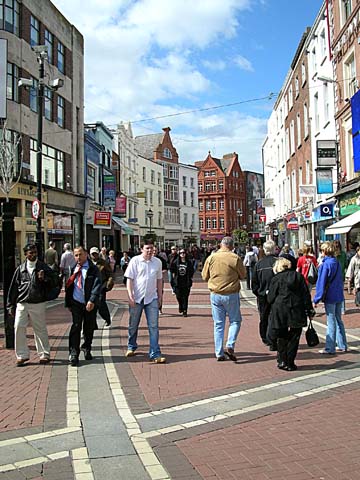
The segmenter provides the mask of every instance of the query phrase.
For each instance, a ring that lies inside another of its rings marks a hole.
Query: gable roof
[[[135,137],[135,146],[139,153],[145,158],[153,160],[155,151],[163,141],[165,133],[158,133],[156,134],[152,134],[139,136]]]

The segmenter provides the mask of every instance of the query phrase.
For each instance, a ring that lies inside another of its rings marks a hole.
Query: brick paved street
[[[1,376],[0,455],[0,480],[28,480],[157,479],[291,479],[360,480],[359,465],[360,432],[358,428],[360,367],[358,357],[360,317],[352,299],[347,299],[347,314],[344,318],[351,350],[347,353],[329,357],[319,355],[316,349],[309,349],[302,340],[297,361],[299,369],[295,372],[278,371],[274,354],[262,345],[258,337],[258,319],[253,295],[247,289],[241,292],[243,321],[237,345],[237,362],[216,362],[213,350],[213,325],[207,288],[198,275],[191,294],[188,319],[179,315],[175,298],[166,284],[163,314],[160,318],[160,340],[162,352],[167,358],[166,365],[152,365],[147,361],[148,335],[144,318],[140,327],[137,356],[125,360],[128,315],[125,289],[120,282],[107,297],[114,321],[111,329],[104,329],[101,318],[94,342],[94,362],[81,361],[79,369],[69,368],[67,360],[67,336],[71,317],[60,300],[52,303],[47,312],[53,362],[45,366],[39,365],[30,329],[31,361],[26,367],[15,368],[14,351],[0,349]],[[323,308],[315,318],[318,332],[323,338],[325,332]]]

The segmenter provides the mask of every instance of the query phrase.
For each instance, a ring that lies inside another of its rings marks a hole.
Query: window
[[[9,155],[15,161],[9,162],[8,166],[8,173],[15,177],[19,174],[21,162],[21,148],[19,147],[21,138],[20,139],[20,134],[15,131],[7,129],[5,132],[5,140],[4,145]],[[0,130],[0,142],[3,135],[3,130]]]
[[[216,181],[212,181],[211,184],[211,189],[212,191],[216,191]]]
[[[179,185],[169,184],[169,196],[168,200],[173,201],[178,201],[178,186]]]
[[[212,227],[213,229],[217,229],[217,221],[214,217],[212,220]]]
[[[286,160],[288,160],[290,156],[289,139],[289,130],[287,127],[285,134],[285,154]]]
[[[185,213],[184,212],[183,223],[184,228],[187,228],[188,226],[188,215],[189,214]]]
[[[220,200],[219,204],[220,206],[220,210],[224,210],[224,200]]]
[[[146,182],[146,167],[143,167],[143,181]]]
[[[195,199],[194,195],[194,192],[190,192],[190,206],[193,207],[194,207],[194,197]]]
[[[223,191],[224,187],[224,183],[223,180],[220,180],[218,186],[219,191]]]
[[[206,228],[209,229],[211,228],[211,220],[212,219],[208,218],[206,220]]]
[[[295,97],[298,98],[299,94],[299,80],[297,76],[295,79]]]
[[[350,16],[352,11],[352,1],[350,0],[340,0],[341,23],[341,26],[343,26],[346,22]]]
[[[18,0],[0,0],[0,29],[2,29],[15,34],[19,37],[19,4]]]
[[[312,63],[313,73],[314,75],[317,71],[317,60],[316,49],[317,48],[313,47],[312,54]]]
[[[290,149],[291,155],[295,153],[295,142],[294,121],[291,121],[290,128]]]
[[[18,68],[15,64],[9,63],[7,63],[7,99],[12,100],[17,102],[19,101],[18,90],[18,81],[19,73]]]
[[[322,59],[324,59],[326,57],[327,53],[327,48],[326,41],[325,30],[324,28],[320,34],[320,46]]]
[[[211,202],[212,201],[208,200],[206,202],[206,211],[210,211],[211,209]]]
[[[345,61],[344,67],[345,73],[344,71],[345,87],[345,96],[350,99],[356,92],[357,88],[356,70],[354,54],[351,54],[349,58]]]
[[[168,178],[168,165],[165,163],[163,163],[163,174],[164,178]]]
[[[183,205],[186,206],[187,204],[187,192],[185,191],[183,191]]]
[[[58,40],[57,53],[57,67],[60,72],[65,73],[65,49],[64,45],[60,42]]]
[[[308,116],[308,108],[306,103],[305,103],[303,108],[304,114],[304,119],[303,117],[304,125],[304,138],[307,138],[309,133]]]
[[[172,179],[178,179],[178,167],[170,165],[169,166],[169,178]]]
[[[30,26],[30,45],[33,46],[39,45],[40,33],[40,27],[39,22],[35,17],[31,15]]]
[[[299,147],[301,144],[302,139],[301,134],[301,121],[300,112],[299,114],[298,112],[296,121],[297,131],[297,146]]]
[[[193,188],[194,188],[194,179],[192,176],[190,179],[190,187]]]
[[[57,124],[61,127],[63,128],[64,126],[64,116],[65,103],[64,98],[58,95],[57,102]]]
[[[145,196],[144,200],[144,204],[147,205],[148,205],[148,190],[146,189],[144,189],[144,196]],[[147,216],[146,217],[147,219]]]
[[[319,130],[320,125],[319,116],[319,103],[318,94],[317,92],[314,96],[314,116],[315,132],[318,132]]]
[[[33,85],[30,89],[29,93],[30,97],[30,108],[33,112],[37,113],[38,111],[38,95],[37,97],[38,89],[38,79],[37,81],[34,77],[33,80]]]
[[[289,110],[291,110],[293,106],[293,88],[291,84],[290,86],[288,95],[289,97],[288,103],[289,105]]]
[[[212,210],[216,210],[217,208],[216,204],[216,200],[212,200],[211,203],[211,208]]]
[[[329,90],[328,83],[324,82],[323,87],[323,95],[324,115],[324,120],[326,124],[329,121],[330,113],[329,92]]]
[[[305,169],[305,183],[306,185],[310,185],[310,161],[308,160],[306,160]]]
[[[53,63],[53,37],[52,33],[45,29],[45,44],[48,48],[48,59],[49,63]]]
[[[150,205],[153,205],[153,190],[149,190],[149,197]]]
[[[224,225],[224,218],[222,217],[221,216],[219,220],[220,222],[220,229],[224,229],[225,228]]]
[[[42,153],[42,179],[44,184],[62,189],[64,189],[64,152],[43,144]],[[37,179],[37,141],[30,139],[30,173],[33,177],[35,182]]]
[[[161,173],[158,172],[158,185],[161,186]]]
[[[306,70],[305,63],[302,63],[301,68],[301,75],[302,85],[303,87],[306,81]]]
[[[96,184],[96,169],[92,166],[88,164],[87,165],[87,194],[91,199],[95,200]]]
[[[163,155],[165,158],[172,159],[172,154],[170,150],[168,149],[170,148],[165,148],[163,152]]]
[[[44,110],[45,118],[50,121],[52,121],[52,104],[53,92],[47,87],[45,87],[44,92]]]
[[[203,191],[203,183],[198,183],[198,191],[201,192]]]
[[[200,200],[199,203],[199,211],[203,211],[203,200]]]
[[[162,204],[162,198],[161,191],[158,191],[158,205],[161,206]]]
[[[187,180],[186,176],[183,176],[182,178],[183,182],[183,186],[186,186],[187,184]]]
[[[211,187],[211,186],[210,182],[206,182],[205,185],[205,191],[208,191],[206,192],[210,191]]]
[[[154,184],[155,184],[155,171],[153,170],[151,170],[151,183]]]
[[[200,230],[203,230],[204,226],[204,221],[203,219],[199,219],[199,226]]]

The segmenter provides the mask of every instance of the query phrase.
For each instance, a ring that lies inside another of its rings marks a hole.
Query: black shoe
[[[105,322],[105,326],[110,326],[111,325],[111,321],[112,320],[108,321]]]
[[[287,370],[288,367],[287,366],[285,362],[279,362],[277,365],[278,368],[282,370]]]
[[[84,356],[85,360],[89,361],[93,359],[93,357],[91,353],[91,350],[87,349],[84,349],[83,347],[82,351],[84,352]]]
[[[179,308],[179,313],[182,314],[183,312],[183,310]]]
[[[269,351],[277,351],[277,346],[273,344],[272,343],[269,347]]]
[[[225,356],[219,356],[218,358],[217,356],[217,361],[225,361],[225,359],[226,361]]]
[[[186,311],[183,312],[183,317],[187,317],[188,316]]]
[[[286,369],[288,371],[295,371],[297,370],[297,366],[294,364],[287,366]]]
[[[71,366],[78,366],[79,363],[79,359],[77,355],[75,354],[71,354],[69,358],[69,362]]]

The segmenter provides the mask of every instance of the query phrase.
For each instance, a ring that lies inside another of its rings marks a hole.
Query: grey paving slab
[[[214,409],[210,407],[201,407],[199,406],[173,412],[169,413],[165,413],[158,415],[138,420],[139,425],[140,425],[143,432],[145,432],[180,424],[192,421],[214,415]]]
[[[135,454],[135,451],[129,438],[125,435],[101,435],[97,436],[86,436],[86,443],[88,450],[90,458],[104,458],[118,456],[122,456],[126,455]]]
[[[97,435],[101,434],[106,435],[117,435],[126,433],[124,425],[119,420],[119,416],[106,416],[106,413],[104,417],[96,418],[82,418],[83,422],[84,433],[85,437]],[[99,425],[99,419],[101,423]]]
[[[30,442],[31,445],[42,453],[45,454],[49,454],[65,450],[70,450],[74,448],[79,448],[85,445],[83,436],[81,432],[72,432],[74,433],[65,434],[34,441]]]
[[[324,375],[317,377],[309,377],[305,378],[300,382],[303,386],[304,390],[322,386],[331,385],[339,380],[343,380],[352,378],[357,375],[353,371],[345,370],[341,370],[340,374],[332,375]]]
[[[36,449],[27,443],[21,443],[13,445],[5,446],[0,448],[0,465],[17,462],[18,461],[26,460],[37,457],[41,456],[41,452]]]
[[[129,455],[129,456],[101,459],[97,459],[91,460],[91,464],[94,474],[95,480],[119,480],[123,479],[130,480],[149,480],[150,478],[136,455]]]

